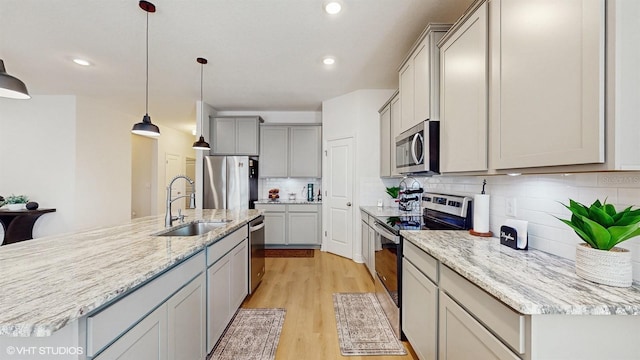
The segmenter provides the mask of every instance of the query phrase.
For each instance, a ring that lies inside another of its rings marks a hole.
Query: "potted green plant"
[[[13,195],[7,196],[4,200],[4,206],[5,206],[10,210],[16,210],[25,209],[25,205],[28,201],[29,200],[27,196],[25,195],[15,195],[11,194]]]
[[[394,187],[386,187],[386,193],[394,199],[398,199],[400,190],[400,188],[396,186],[392,186]],[[392,203],[393,206],[396,203]]]
[[[632,210],[631,206],[618,213],[613,205],[597,200],[588,207],[576,201],[569,199],[569,205],[562,204],[572,213],[571,220],[557,218],[572,228],[585,243],[578,244],[576,251],[576,275],[595,282],[613,286],[626,287],[632,285],[632,274],[631,253],[626,249],[615,246],[620,243],[640,235],[640,209]]]

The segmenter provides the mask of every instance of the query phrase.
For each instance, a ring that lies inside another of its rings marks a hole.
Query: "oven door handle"
[[[422,163],[424,156],[424,150],[422,153],[420,158],[418,159],[416,152],[416,146],[418,138],[420,138],[420,142],[424,145],[422,136],[420,133],[416,133],[413,138],[412,140],[411,147],[411,154],[415,165],[419,165]]]
[[[384,227],[384,225],[380,222],[376,220],[374,223],[374,227],[376,232],[382,236],[392,241],[398,245],[400,241],[399,236],[392,233]]]

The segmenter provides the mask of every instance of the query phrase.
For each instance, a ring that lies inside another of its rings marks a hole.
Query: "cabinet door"
[[[210,139],[213,139],[211,153],[215,155],[233,155],[236,151],[236,141],[237,137],[236,128],[236,122],[235,118],[216,117],[212,119],[211,134]]]
[[[437,359],[437,334],[438,324],[437,320],[438,310],[438,287],[423,274],[410,262],[403,258],[402,278],[403,282],[402,295],[402,318],[403,330],[416,353],[421,360],[432,359]]]
[[[265,232],[265,244],[270,245],[282,245],[286,244],[286,217],[285,212],[267,212],[264,214]]]
[[[439,358],[445,360],[470,359],[506,359],[515,360],[519,358],[497,339],[493,334],[477,321],[447,295],[441,291],[440,295],[439,318]]]
[[[207,354],[213,349],[213,347],[222,334],[233,314],[231,311],[231,299],[230,295],[231,281],[231,256],[226,255],[210,267],[207,271],[207,290],[208,294],[207,301]]]
[[[430,85],[430,67],[431,65],[429,44],[430,38],[428,35],[415,51],[415,54],[413,59],[414,71],[414,119],[413,124],[416,124],[427,119],[431,118],[430,105],[431,98]]]
[[[289,151],[289,177],[321,178],[321,127],[317,126],[301,126],[299,127],[291,127],[289,137],[290,144]]]
[[[268,126],[261,126],[260,131],[261,136],[260,147],[259,177],[263,178],[272,177],[288,177],[288,127]]]
[[[167,307],[166,303],[156,309],[107,348],[99,355],[93,359],[98,360],[110,360],[114,359],[123,360],[167,360]]]
[[[400,97],[398,94],[391,102],[390,106],[391,120],[391,127],[390,150],[390,168],[391,176],[401,176],[401,174],[397,171],[396,166],[396,152],[395,139],[400,133],[401,123],[400,125],[401,117],[401,104]]]
[[[400,105],[400,132],[407,130],[414,124],[414,75],[413,60],[409,59],[405,65],[401,69],[399,73],[399,83]]]
[[[389,177],[391,174],[391,156],[392,150],[391,143],[391,106],[387,105],[380,114],[380,177]],[[395,149],[395,146],[392,148]]]
[[[605,8],[604,0],[539,0],[533,1],[501,0],[491,2],[492,86],[492,143],[497,144],[492,149],[492,166],[498,169],[594,163],[604,162],[604,122]]]
[[[252,155],[256,156],[259,155],[259,119],[256,117],[251,117],[247,118],[236,118],[236,146],[235,153],[239,155]]]
[[[369,245],[369,228],[368,224],[364,221],[361,221],[361,233],[362,253],[363,259],[368,271],[370,271],[369,266],[370,265],[369,260],[369,254],[370,250]]]
[[[231,287],[230,291],[231,301],[231,312],[234,313],[241,305],[248,293],[248,238],[231,251]]]
[[[369,265],[368,263],[369,270],[373,278],[374,277],[375,279],[375,256],[376,246],[380,249],[381,249],[381,245],[376,245],[376,239],[377,239],[375,230],[371,227],[368,228],[369,236],[368,234],[369,244]]]
[[[319,237],[319,229],[318,212],[297,212],[295,213],[288,213],[288,244],[304,244],[315,245],[320,244]]]
[[[440,168],[441,172],[479,171],[488,169],[488,139],[487,86],[488,82],[487,9],[486,2],[472,14],[453,34],[441,47],[441,91],[440,124],[441,138],[440,142],[441,150],[441,161]]]
[[[205,340],[206,328],[206,275],[202,273],[167,301],[168,325],[168,360],[201,360],[205,358],[205,352],[206,344]]]

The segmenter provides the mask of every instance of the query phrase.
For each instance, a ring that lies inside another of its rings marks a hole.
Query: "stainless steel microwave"
[[[397,136],[396,141],[395,153],[396,159],[396,168],[399,173],[406,174],[418,173],[423,174],[435,174],[439,173],[439,121],[427,120],[413,127]]]

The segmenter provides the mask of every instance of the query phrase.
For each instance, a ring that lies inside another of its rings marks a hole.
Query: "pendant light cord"
[[[204,114],[203,111],[203,68],[204,64],[201,64],[201,130],[200,132],[202,135],[203,131]]]
[[[148,103],[149,83],[149,30],[148,32],[149,26],[149,11],[146,11],[146,87],[145,112],[148,116]]]

